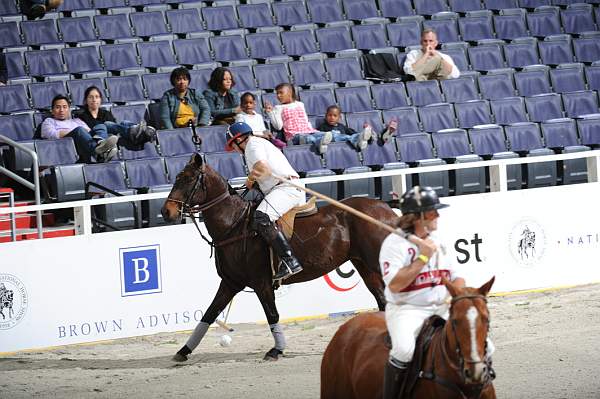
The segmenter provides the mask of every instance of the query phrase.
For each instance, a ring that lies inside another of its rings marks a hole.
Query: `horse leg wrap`
[[[192,334],[186,343],[186,346],[192,351],[197,347],[203,338],[207,331],[209,327],[208,323],[201,321],[197,325]]]
[[[273,323],[275,324],[270,324],[270,329],[274,338],[275,342],[275,348],[281,351],[283,351],[284,350],[286,346],[286,342],[284,334],[282,329],[279,323]]]

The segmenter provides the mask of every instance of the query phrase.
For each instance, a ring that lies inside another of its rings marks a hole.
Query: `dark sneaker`
[[[114,148],[116,149],[118,138],[118,136],[110,135],[107,139],[101,140],[98,143],[95,149],[95,153],[98,155],[101,155],[108,152]]]
[[[45,5],[39,4],[34,4],[30,9],[28,14],[27,14],[30,19],[36,19],[41,18],[45,15],[46,11],[46,9]]]

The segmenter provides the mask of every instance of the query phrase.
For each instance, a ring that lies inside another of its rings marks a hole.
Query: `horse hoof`
[[[276,361],[278,360],[280,355],[283,355],[283,351],[280,350],[275,348],[271,348],[266,354],[263,359],[265,361]]]
[[[176,362],[184,362],[188,360],[188,357],[185,355],[178,353],[177,353],[173,356],[172,360]]]

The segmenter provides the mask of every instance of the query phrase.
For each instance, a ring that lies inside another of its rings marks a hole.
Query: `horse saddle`
[[[445,324],[445,320],[437,315],[433,315],[424,322],[416,341],[414,355],[406,374],[402,389],[397,398],[408,398],[414,387],[420,375],[421,370],[423,366],[423,362],[432,339],[436,332],[441,331],[441,330]],[[385,335],[384,342],[385,346],[391,349],[391,339],[388,333]]]
[[[306,204],[294,207],[287,212],[277,220],[277,224],[279,228],[284,234],[288,240],[292,237],[294,229],[294,222],[295,218],[298,218],[310,216],[315,214],[319,211],[316,206],[316,197],[311,197]]]

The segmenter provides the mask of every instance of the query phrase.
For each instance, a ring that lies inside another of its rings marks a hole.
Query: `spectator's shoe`
[[[109,150],[98,156],[100,157],[102,162],[110,162],[116,156],[118,152],[118,148],[116,147],[114,147]]]
[[[42,4],[34,4],[36,5],[32,5],[27,15],[31,20],[41,18],[45,15],[46,11],[46,6]]]
[[[324,134],[322,138],[319,143],[318,150],[320,154],[324,154],[327,150],[327,144],[329,144],[333,139],[333,135],[331,131],[327,131],[329,132],[324,132]]]
[[[359,150],[363,150],[367,148],[369,141],[373,135],[373,133],[372,129],[368,124],[363,130],[363,131],[359,133],[359,136],[357,145]]]
[[[144,120],[139,123],[139,124],[131,126],[129,130],[129,134],[132,142],[138,144],[142,144],[149,141],[156,141],[156,130],[154,127],[148,126],[146,121]]]
[[[396,131],[398,126],[398,122],[394,117],[389,123],[387,128],[384,132],[381,137],[383,143],[386,143],[390,138]]]
[[[107,139],[101,140],[98,143],[95,149],[95,153],[98,155],[102,155],[114,149],[116,150],[116,148],[119,137],[114,135],[110,135]],[[106,155],[104,158],[106,159]],[[113,156],[114,158],[114,153]]]

